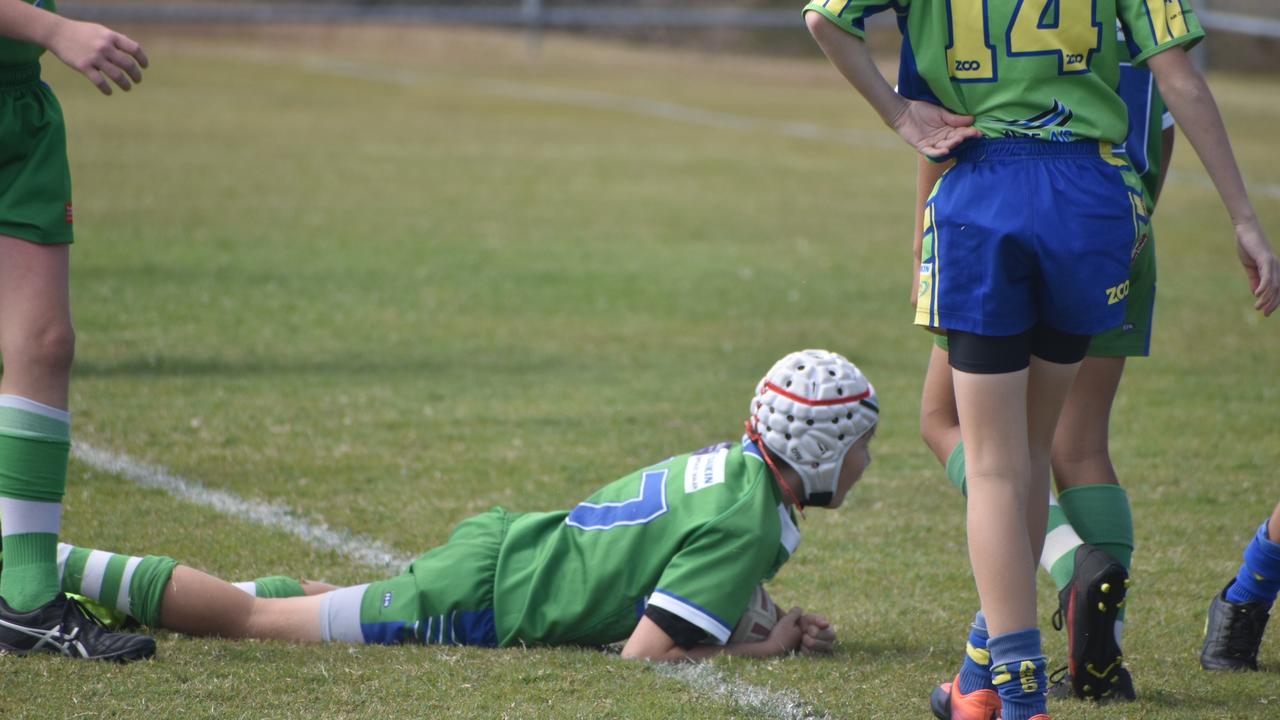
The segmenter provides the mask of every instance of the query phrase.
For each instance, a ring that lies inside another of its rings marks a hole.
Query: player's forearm
[[[1157,80],[1161,94],[1183,133],[1192,145],[1211,179],[1235,225],[1255,223],[1257,219],[1232,150],[1223,121],[1208,85],[1181,49],[1172,49],[1152,57],[1148,62]]]
[[[879,72],[864,42],[859,38],[844,31],[818,13],[810,12],[806,14],[807,27],[817,43],[835,67],[868,102],[887,125],[893,126],[895,121],[907,107],[908,101],[897,93]]]
[[[61,23],[67,22],[58,15],[17,0],[0,0],[0,35],[24,42],[48,48]]]

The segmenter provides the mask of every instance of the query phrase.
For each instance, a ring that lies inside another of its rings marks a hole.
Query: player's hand
[[[1280,305],[1280,263],[1256,219],[1248,222],[1237,224],[1235,229],[1236,235],[1238,256],[1244,267],[1252,291],[1256,299],[1254,308],[1269,317]]]
[[[771,631],[766,642],[779,649],[776,654],[782,655],[795,652],[799,649],[802,641],[803,633],[800,623],[803,611],[800,607],[794,607],[781,617]]]
[[[803,614],[800,619],[800,625],[802,632],[801,646],[800,650],[802,654],[829,653],[833,650],[836,639],[836,633],[824,616],[816,614]]]
[[[112,94],[111,80],[124,91],[130,90],[133,84],[142,82],[142,69],[148,67],[149,61],[139,44],[126,36],[101,25],[64,19],[48,42],[48,49],[67,65],[83,74],[105,95]]]
[[[921,153],[929,157],[943,157],[965,140],[981,137],[981,132],[971,125],[975,119],[971,116],[956,115],[937,105],[925,102],[908,100],[906,105],[891,124],[895,131]]]

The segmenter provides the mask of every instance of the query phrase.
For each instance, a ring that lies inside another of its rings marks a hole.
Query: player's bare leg
[[[942,464],[946,465],[950,456],[962,439],[952,380],[951,369],[948,363],[948,353],[933,344],[924,383],[921,401],[920,428],[921,435],[926,444]]]
[[[0,234],[0,356],[4,365],[0,386],[0,471],[0,525],[7,558],[0,576],[0,649],[10,653],[55,652],[68,656],[126,661],[154,655],[153,639],[108,632],[89,619],[79,606],[60,592],[57,563],[57,550],[70,440],[70,415],[66,412],[74,344],[68,290],[69,248],[66,244],[43,245]]]
[[[165,588],[160,611],[160,627],[185,634],[207,636],[305,641],[318,641],[322,640],[320,616],[323,594],[289,598],[256,598],[220,579],[186,566],[178,565]]]
[[[1109,452],[1109,419],[1126,363],[1123,357],[1086,357],[1062,412],[1053,446],[1053,472],[1060,493],[1049,533],[1053,539],[1042,556],[1042,565],[1052,574],[1059,589],[1059,609],[1054,625],[1067,631],[1069,681],[1054,693],[1099,699],[1135,699],[1131,676],[1123,666],[1121,635],[1133,545],[1133,526],[1128,497],[1119,485]]]

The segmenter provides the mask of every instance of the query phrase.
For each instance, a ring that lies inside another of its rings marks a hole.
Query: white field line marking
[[[612,111],[726,130],[760,131],[798,139],[858,146],[906,150],[909,146],[886,131],[869,132],[846,129],[835,129],[798,121],[773,121],[737,114],[697,108],[670,102],[570,88],[534,84],[496,81],[472,81],[465,85],[466,89],[528,101]],[[304,64],[311,71],[345,78],[377,81],[414,87],[424,87],[434,84],[429,77],[407,70],[376,65],[322,58],[308,58]]]
[[[231,493],[211,488],[169,472],[163,468],[137,461],[126,455],[98,448],[78,440],[73,445],[73,455],[79,460],[97,469],[129,480],[143,487],[162,490],[176,498],[215,510],[229,516],[292,535],[319,549],[331,550],[367,566],[394,574],[401,572],[414,558],[401,555],[377,540],[346,532],[332,529],[322,522],[303,519],[285,505],[245,499]]]
[[[796,139],[884,149],[906,148],[906,144],[886,131],[867,132],[848,129],[836,129],[799,121],[787,122],[771,121],[748,116],[696,108],[669,102],[554,86],[486,81],[467,83],[468,89],[529,101],[613,111],[727,130],[766,132]],[[323,58],[307,58],[303,64],[311,71],[347,78],[379,81],[407,86],[422,87],[433,84],[428,77],[403,69]],[[1212,183],[1204,172],[1168,173],[1167,182],[1212,189]],[[1248,183],[1250,192],[1258,196],[1280,199],[1280,184]]]
[[[102,449],[78,440],[72,447],[76,459],[96,469],[128,480],[142,487],[161,490],[180,500],[208,508],[228,516],[292,535],[319,549],[330,550],[374,569],[394,574],[402,571],[413,558],[400,555],[377,540],[328,527],[323,521],[309,521],[301,518],[284,505],[246,499],[229,492],[209,488],[198,482],[174,474],[163,468],[136,460],[124,454]],[[701,692],[712,694],[779,720],[809,720],[826,717],[815,714],[794,692],[774,692],[724,677],[709,665],[655,665],[655,671],[662,675],[678,680]]]
[[[698,692],[723,698],[738,705],[780,720],[825,720],[830,716],[817,714],[792,691],[775,692],[727,679],[712,666],[704,663],[656,664],[651,665],[658,674],[681,681]]]

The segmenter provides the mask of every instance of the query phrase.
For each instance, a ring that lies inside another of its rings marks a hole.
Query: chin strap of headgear
[[[749,419],[744,421],[747,436],[759,449],[766,464],[772,472],[776,482],[782,491],[791,501],[803,519],[807,519],[804,513],[804,505],[787,482],[772,459],[770,452],[759,433],[755,431]]]

